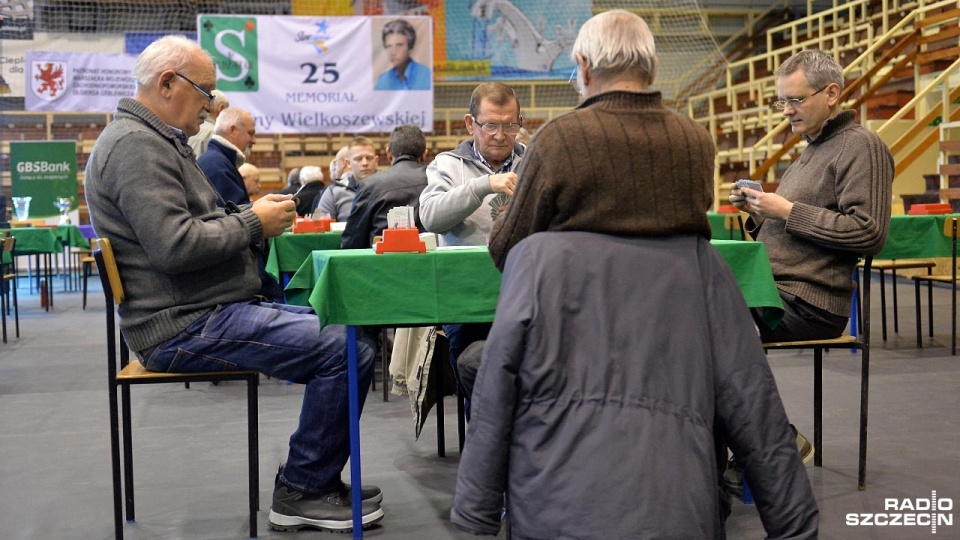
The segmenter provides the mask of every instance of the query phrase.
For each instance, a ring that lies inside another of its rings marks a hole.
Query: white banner
[[[3,40],[0,44],[0,93],[15,97],[25,97],[26,64],[25,57],[28,51],[41,50],[46,51],[124,53],[124,34],[97,34],[93,35],[76,33],[66,34],[36,32],[31,40]]]
[[[121,54],[75,53],[28,51],[25,57],[26,83],[25,96],[25,109],[35,111],[100,112],[107,113],[116,111],[116,105],[121,97],[132,97],[135,89],[132,72],[136,60],[136,56]]]
[[[232,105],[252,113],[260,133],[341,133],[388,132],[398,125],[412,123],[429,133],[433,129],[432,38],[432,19],[428,17],[322,17],[201,15],[198,19],[198,36],[201,46],[210,53],[217,65],[217,87],[228,95]],[[398,76],[395,65],[404,66],[404,76]]]

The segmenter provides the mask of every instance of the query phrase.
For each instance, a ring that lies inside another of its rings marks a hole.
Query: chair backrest
[[[16,238],[12,236],[2,236],[0,239],[0,243],[2,243],[2,248],[0,248],[0,251],[6,252],[12,254],[15,248]]]
[[[739,212],[734,214],[729,214],[724,216],[724,225],[729,234],[730,239],[733,240],[735,231],[739,231],[740,239],[747,241],[752,240],[744,231],[742,215]]]
[[[95,241],[102,258],[104,272],[101,272],[101,280],[104,281],[103,286],[105,291],[108,287],[112,292],[114,302],[118,305],[123,303],[125,297],[123,288],[112,247],[108,238],[97,238]]]

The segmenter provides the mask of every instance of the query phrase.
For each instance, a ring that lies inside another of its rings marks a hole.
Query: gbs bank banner
[[[243,108],[252,114],[260,133],[335,133],[388,132],[398,125],[411,123],[428,132],[433,128],[432,39],[432,19],[428,17],[321,17],[200,15],[198,19],[198,38],[202,47],[213,56],[217,71],[217,88],[226,93],[233,107]]]

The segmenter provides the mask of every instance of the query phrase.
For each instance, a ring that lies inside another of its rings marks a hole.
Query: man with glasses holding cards
[[[752,214],[745,225],[747,232],[765,244],[786,314],[774,330],[759,322],[759,313],[754,313],[763,342],[774,342],[833,338],[841,335],[847,326],[854,289],[853,270],[860,256],[877,254],[884,246],[889,228],[894,161],[889,149],[881,139],[855,121],[856,110],[841,110],[841,95],[844,83],[842,67],[829,55],[817,50],[805,50],[791,57],[776,70],[778,98],[772,105],[790,121],[792,131],[805,139],[807,146],[785,172],[775,193],[737,186],[730,192],[729,201],[740,210]]]
[[[522,126],[522,118],[519,101],[513,89],[500,82],[486,82],[477,86],[471,95],[469,113],[465,115],[466,127],[472,138],[463,142],[455,150],[440,153],[427,168],[427,186],[420,196],[420,217],[426,230],[440,235],[440,245],[485,245],[492,228],[494,216],[513,194],[517,180],[516,170],[526,148],[515,140]],[[470,343],[485,338],[490,327],[489,323],[463,325],[446,325],[444,329],[450,344],[450,358],[455,367],[460,353]]]
[[[792,131],[805,139],[807,146],[783,174],[776,192],[767,193],[738,182],[729,195],[729,201],[740,210],[751,214],[745,225],[746,231],[766,247],[784,308],[784,317],[773,330],[762,322],[760,310],[752,311],[762,342],[781,342],[835,338],[843,333],[848,323],[855,286],[852,278],[854,267],[861,256],[874,255],[883,248],[889,230],[894,161],[886,143],[855,121],[856,110],[841,110],[841,95],[844,84],[843,69],[829,54],[816,50],[806,50],[793,55],[776,70],[778,99],[772,105],[790,121]],[[803,463],[811,461],[816,451],[810,442],[793,427]],[[726,487],[736,493],[740,490],[740,468],[732,462],[724,477]]]

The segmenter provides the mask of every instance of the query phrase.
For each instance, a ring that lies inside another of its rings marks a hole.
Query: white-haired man
[[[349,531],[353,525],[349,489],[339,478],[350,453],[347,420],[345,329],[335,326],[320,327],[317,315],[307,308],[260,302],[256,295],[261,285],[251,247],[283,232],[295,219],[295,206],[289,195],[265,195],[252,204],[227,213],[216,205],[217,194],[195,163],[187,138],[197,132],[212,102],[216,76],[213,59],[194,42],[178,36],[166,36],[149,45],[140,55],[134,67],[135,97],[121,99],[114,119],[97,140],[86,166],[85,191],[92,221],[99,235],[111,239],[127,297],[119,311],[121,332],[147,369],[157,371],[253,370],[305,385],[299,427],[289,440],[288,459],[277,477],[269,519],[273,527],[292,531],[306,526]],[[374,343],[363,331],[359,345],[360,384],[365,388],[371,380]],[[363,524],[371,524],[382,518],[380,489],[363,487]]]
[[[765,356],[743,298],[729,269],[709,242],[710,230],[705,214],[712,201],[714,146],[704,127],[663,107],[660,92],[649,90],[658,69],[654,39],[644,19],[628,11],[612,9],[585,22],[572,48],[584,102],[575,110],[544,125],[533,138],[521,164],[514,199],[494,227],[489,250],[499,268],[505,268],[503,288],[472,396],[473,416],[459,470],[451,520],[476,534],[494,534],[499,529],[503,502],[516,538],[723,537],[724,508],[718,495],[726,443],[741,454],[767,535],[778,538],[816,538],[818,511]],[[563,243],[569,245],[540,258],[536,247]],[[619,253],[631,253],[629,269],[610,264]],[[612,308],[640,287],[639,303]],[[582,278],[568,283],[567,265]],[[611,321],[635,321],[622,329]]]
[[[323,172],[320,166],[305,166],[300,169],[299,178],[301,186],[295,195],[297,202],[297,212],[299,216],[306,216],[311,213],[319,196],[325,191],[325,186]]]
[[[251,149],[256,132],[253,118],[247,111],[237,108],[230,108],[221,113],[216,122],[213,135],[204,153],[197,157],[198,164],[214,185],[223,200],[221,206],[229,202],[237,205],[249,203],[250,199],[239,171]]]
[[[210,139],[214,132],[215,123],[220,113],[229,108],[230,104],[229,100],[224,93],[218,90],[214,90],[210,93],[214,96],[213,103],[209,109],[210,111],[200,128],[197,134],[189,138],[188,143],[193,150],[196,156],[198,156],[205,152]]]

